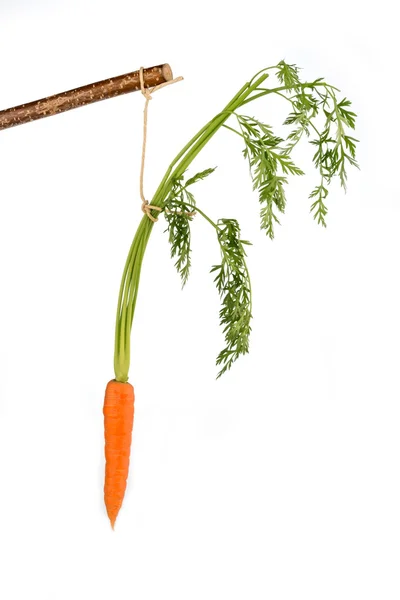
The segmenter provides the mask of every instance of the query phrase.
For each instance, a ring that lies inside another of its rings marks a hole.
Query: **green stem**
[[[219,226],[209,217],[196,205],[191,205],[189,204],[187,205],[197,212],[211,225],[217,230],[219,229]]]
[[[262,90],[262,92],[251,97],[246,99],[242,104],[242,106],[257,99],[264,96],[274,93],[286,90],[288,89],[287,86],[279,86],[281,87],[266,89]],[[322,87],[333,89],[338,89],[323,82],[318,82],[314,83],[307,83],[301,84],[295,87],[303,89],[309,88]]]
[[[182,175],[197,155],[229,117],[243,102],[269,75],[263,74],[251,87],[247,82],[220,113],[219,113],[201,129],[175,158],[168,168],[164,177],[156,191],[152,200],[152,204],[158,206],[162,205],[173,181]],[[179,161],[179,164],[171,174],[172,169]]]
[[[225,124],[223,124],[223,127],[235,133],[241,137],[244,138],[244,135],[232,127],[229,126]]]
[[[167,170],[154,195],[152,202],[153,205],[160,194],[161,196],[170,176],[171,172],[173,168],[177,163],[189,150],[194,143],[201,137],[203,133],[207,131],[218,116],[212,118],[199,132],[197,132],[194,136],[178,154],[173,160],[169,166]],[[247,82],[239,91],[234,97],[223,112],[229,109],[229,105],[238,99],[245,91],[249,85]],[[165,197],[169,191],[169,188],[167,187],[165,195],[162,195]]]
[[[130,360],[130,335],[140,276],[142,262],[145,250],[152,229],[153,223],[144,215],[139,225],[130,249],[124,269],[120,287],[117,310],[115,334],[114,368],[116,381],[127,382]]]

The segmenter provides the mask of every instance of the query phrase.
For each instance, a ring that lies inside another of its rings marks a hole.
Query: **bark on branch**
[[[0,111],[0,130],[5,129],[57,114],[102,100],[140,90],[139,70],[127,74],[90,84],[29,103]],[[169,81],[173,78],[171,69],[168,64],[143,69],[145,87],[151,87]]]

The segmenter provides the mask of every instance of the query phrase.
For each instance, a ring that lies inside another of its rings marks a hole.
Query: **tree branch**
[[[83,106],[105,99],[140,90],[139,70],[130,73],[94,83],[15,107],[0,111],[0,130],[12,127],[64,112],[78,107]],[[173,79],[171,68],[168,64],[143,69],[145,87],[152,87]]]

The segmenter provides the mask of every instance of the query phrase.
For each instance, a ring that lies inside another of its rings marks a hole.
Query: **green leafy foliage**
[[[318,101],[315,97],[308,93],[303,89],[301,89],[294,98],[292,102],[293,111],[288,116],[284,122],[284,125],[294,125],[297,127],[287,136],[286,143],[287,152],[288,150],[289,154],[302,139],[304,132],[308,138],[310,135],[310,120],[318,114]]]
[[[272,240],[280,217],[286,208],[286,188],[291,176],[304,175],[303,170],[294,163],[293,157],[295,148],[305,138],[314,148],[312,160],[321,180],[310,193],[311,213],[318,224],[326,227],[327,206],[326,201],[332,179],[338,177],[343,188],[346,189],[348,165],[358,167],[356,159],[356,145],[358,140],[351,134],[355,127],[356,114],[352,111],[350,101],[346,98],[339,101],[336,89],[321,78],[308,82],[301,82],[299,67],[281,60],[274,68],[279,85],[275,88],[260,87],[267,78],[266,70],[259,72],[242,90],[194,139],[192,150],[181,152],[183,167],[177,165],[178,175],[168,175],[164,199],[159,205],[163,207],[167,223],[172,256],[184,286],[188,278],[191,265],[191,236],[190,227],[195,209],[216,229],[222,261],[211,269],[221,301],[220,320],[225,340],[225,347],[217,356],[218,378],[229,369],[239,356],[248,353],[252,314],[251,284],[247,267],[245,247],[249,242],[240,239],[240,228],[236,219],[220,219],[216,224],[196,206],[191,186],[211,174],[216,169],[205,169],[185,181],[182,172],[212,136],[216,129],[223,125],[240,136],[244,142],[243,155],[248,162],[254,190],[259,194],[261,227]],[[290,103],[290,112],[282,125],[291,127],[288,135],[281,137],[275,134],[271,126],[253,117],[240,114],[239,109],[251,100],[275,93]],[[231,118],[237,119],[238,129],[228,126],[225,122]]]
[[[357,139],[349,134],[347,130],[355,128],[356,115],[350,108],[352,103],[346,98],[338,102],[337,94],[338,90],[325,82],[323,78],[319,78],[310,83],[304,83],[300,81],[298,68],[294,65],[288,65],[283,60],[276,66],[276,74],[279,81],[286,86],[286,90],[277,92],[292,104],[292,110],[283,124],[295,127],[286,138],[286,149],[289,155],[305,134],[308,138],[313,131],[316,135],[309,142],[316,147],[313,162],[319,172],[321,181],[311,193],[309,197],[313,200],[311,207],[311,212],[318,223],[326,227],[327,208],[325,200],[328,195],[328,187],[334,177],[338,175],[342,187],[346,190],[347,182],[347,165],[359,167],[355,157]],[[325,122],[321,131],[317,128],[318,120],[321,116]],[[294,95],[288,94],[294,90]],[[267,210],[269,216],[272,210]]]
[[[175,266],[182,280],[182,288],[186,284],[190,273],[191,263],[191,236],[190,223],[193,219],[196,204],[194,196],[187,188],[197,182],[204,179],[213,172],[216,168],[210,168],[198,173],[184,182],[184,175],[173,180],[170,192],[164,203],[164,214],[168,226],[166,231],[169,233],[169,242],[171,246],[171,258],[176,258]]]
[[[221,263],[212,267],[211,272],[215,274],[214,280],[222,302],[222,306],[219,315],[225,338],[226,346],[219,354],[216,362],[221,368],[218,374],[218,378],[230,368],[235,360],[242,354],[246,354],[249,349],[249,337],[251,329],[250,322],[252,317],[251,312],[251,288],[249,274],[245,260],[246,254],[243,246],[250,243],[240,239],[240,228],[238,222],[233,219],[220,219],[217,224],[217,235],[221,252]]]
[[[328,94],[323,98],[324,112],[326,119],[324,128],[321,134],[310,142],[317,148],[313,158],[314,164],[320,171],[322,178],[329,184],[331,180],[335,175],[339,175],[342,187],[346,188],[347,173],[346,168],[346,163],[358,168],[358,164],[355,159],[356,139],[346,133],[346,128],[354,129],[355,125],[355,114],[345,108],[350,105],[349,101],[345,99],[338,104],[333,94]]]
[[[287,64],[283,59],[278,63],[277,68],[276,75],[280,83],[286,87],[288,91],[292,91],[293,89],[297,89],[300,84],[299,74],[299,69],[296,65],[292,64]]]
[[[258,190],[261,207],[260,213],[261,221],[261,227],[272,240],[274,236],[274,224],[279,222],[277,212],[284,213],[286,205],[286,199],[284,186],[287,182],[287,175],[302,175],[303,171],[294,164],[290,156],[290,150],[282,145],[283,139],[274,135],[271,127],[251,117],[240,115],[236,115],[245,144],[244,156],[248,159],[253,181],[253,189]]]
[[[210,168],[198,173],[186,181],[185,186],[186,187],[206,178],[207,177],[215,171],[216,167],[212,168]]]
[[[316,219],[318,223],[325,227],[326,225],[325,217],[327,213],[327,208],[324,202],[328,194],[328,189],[321,184],[314,189],[310,194],[309,198],[315,199],[311,206],[311,212],[314,213],[314,219]]]
[[[164,214],[168,226],[166,231],[169,233],[169,242],[171,246],[171,258],[176,258],[175,266],[182,280],[182,287],[186,284],[189,276],[191,264],[191,239],[190,222],[193,218],[193,208],[195,201],[193,194],[182,185],[181,180],[176,180],[173,185],[164,207]]]

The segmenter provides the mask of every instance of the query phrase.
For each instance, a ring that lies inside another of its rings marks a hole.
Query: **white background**
[[[218,323],[219,301],[208,269],[220,258],[212,230],[197,216],[193,225],[193,273],[183,293],[173,266],[162,220],[154,229],[146,256],[134,326],[131,378],[137,397],[129,486],[114,534],[103,509],[103,398],[106,382],[113,377],[113,328],[119,282],[129,245],[141,215],[138,191],[143,97],[128,95],[0,133],[0,243],[1,277],[0,346],[0,596],[6,600],[165,599],[339,600],[399,599],[400,520],[399,297],[398,278],[399,234],[397,65],[394,58],[398,36],[392,2],[364,4],[340,0],[329,7],[317,1],[271,3],[252,0],[239,4],[211,2],[47,1],[2,0],[0,7],[0,109],[165,61],[186,81],[157,93],[151,103],[146,191],[150,198],[171,159],[197,130],[222,107],[255,72],[284,58],[301,66],[303,79],[326,78],[352,100],[358,119],[360,172],[351,169],[347,196],[335,182],[329,197],[328,229],[324,230],[311,219],[308,196],[317,180],[307,143],[295,156],[308,175],[290,184],[287,211],[272,243],[259,230],[258,207],[238,138],[223,130],[196,161],[192,172],[218,164],[216,174],[197,186],[197,201],[213,218],[234,217],[240,220],[244,238],[254,242],[248,254],[254,290],[254,313],[251,351],[221,380],[215,381],[215,357],[223,342]],[[287,110],[279,102],[261,100],[248,111],[279,129]]]

